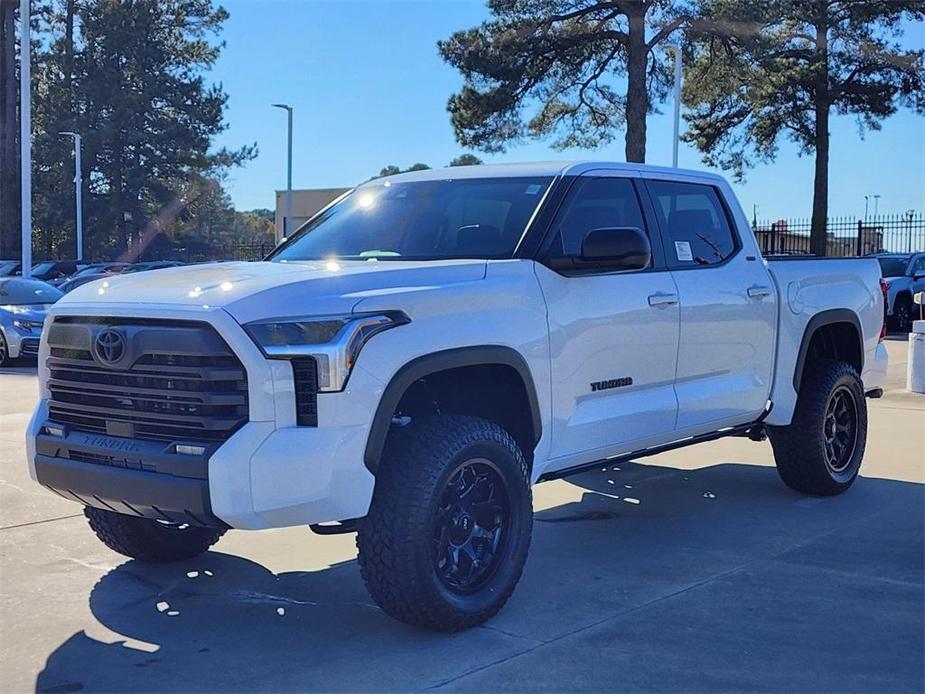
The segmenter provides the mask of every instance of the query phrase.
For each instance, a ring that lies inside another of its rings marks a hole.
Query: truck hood
[[[347,261],[251,262],[215,263],[117,275],[76,288],[57,303],[62,307],[116,305],[123,307],[130,304],[224,309],[240,322],[276,317],[349,312],[361,299],[375,295],[480,280],[485,276],[486,260],[403,261],[354,260]]]

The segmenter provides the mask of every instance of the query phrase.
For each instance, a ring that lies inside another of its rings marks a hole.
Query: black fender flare
[[[839,323],[849,323],[854,326],[857,332],[859,342],[858,346],[862,372],[865,358],[863,333],[860,321],[856,313],[850,309],[840,308],[824,310],[811,317],[805,329],[797,357],[793,380],[794,390],[799,393],[805,364],[812,338],[817,331],[824,326]]]
[[[395,410],[404,394],[413,383],[431,374],[455,368],[482,365],[500,365],[513,367],[522,380],[531,411],[533,445],[539,441],[542,431],[542,419],[535,386],[530,369],[522,355],[513,348],[495,345],[484,345],[450,349],[417,357],[404,365],[395,373],[384,390],[372,422],[364,455],[364,464],[372,473],[376,473]]]

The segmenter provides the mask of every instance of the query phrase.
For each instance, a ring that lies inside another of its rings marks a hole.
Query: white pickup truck
[[[621,459],[636,458],[725,436],[770,437],[780,476],[793,490],[818,496],[842,493],[857,477],[867,438],[866,395],[879,396],[888,361],[883,344],[884,304],[879,264],[873,259],[764,261],[741,209],[724,179],[698,172],[611,163],[551,163],[427,170],[366,182],[318,213],[262,262],[207,265],[114,277],[82,286],[57,303],[49,315],[40,348],[40,401],[27,431],[28,461],[34,480],[83,506],[91,528],[113,550],[144,561],[177,561],[206,551],[227,530],[309,525],[318,533],[357,532],[360,571],[371,594],[387,613],[410,624],[450,631],[471,627],[495,615],[511,594],[523,569],[532,533],[531,485]]]

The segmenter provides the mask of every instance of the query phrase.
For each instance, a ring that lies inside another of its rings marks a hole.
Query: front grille
[[[248,405],[246,372],[237,357],[210,325],[201,322],[143,319],[60,317],[50,326],[48,334],[49,359],[50,420],[69,426],[71,430],[145,440],[222,442],[247,421]],[[105,362],[96,341],[101,332],[110,329],[118,333],[124,348],[120,360]]]
[[[317,400],[318,380],[316,359],[310,358],[292,359],[295,388],[297,422],[298,426],[307,426],[316,427],[318,423]]]

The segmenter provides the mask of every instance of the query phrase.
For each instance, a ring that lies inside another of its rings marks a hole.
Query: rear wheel
[[[847,363],[829,360],[818,360],[807,365],[791,425],[783,427],[767,427],[780,477],[791,488],[804,493],[819,495],[832,495],[842,493],[852,485],[858,474],[866,443],[867,427],[867,411],[862,383],[855,369]]]
[[[128,557],[149,562],[167,562],[193,558],[205,552],[222,537],[225,531],[220,529],[196,527],[183,524],[165,523],[155,520],[130,516],[85,506],[84,513],[98,538],[111,549]]]
[[[357,540],[362,577],[373,599],[392,617],[413,625],[443,631],[456,631],[478,625],[496,614],[511,595],[521,575],[531,538],[532,506],[528,468],[523,455],[511,436],[497,425],[474,417],[449,415],[426,418],[390,434],[377,475],[376,489],[369,513],[360,525]]]
[[[900,332],[907,333],[911,330],[913,319],[913,304],[910,297],[904,295],[897,298],[894,306],[893,319],[895,329]]]
[[[10,361],[8,346],[3,333],[0,329],[0,368],[9,365]]]

